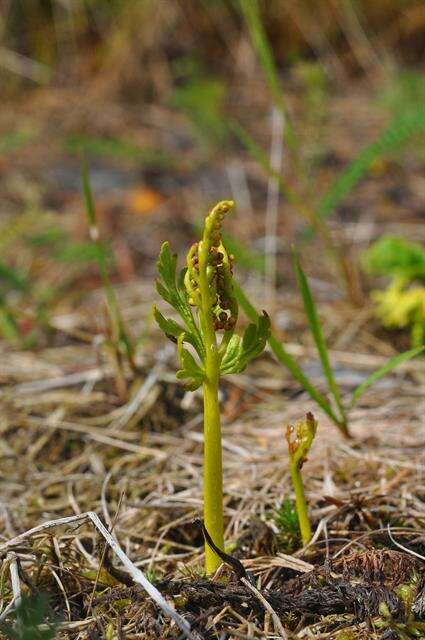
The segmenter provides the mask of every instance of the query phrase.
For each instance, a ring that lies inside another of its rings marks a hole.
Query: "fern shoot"
[[[186,388],[193,390],[203,386],[204,410],[204,518],[205,526],[213,541],[220,550],[224,550],[222,455],[220,410],[218,393],[220,376],[243,371],[248,363],[263,351],[270,333],[270,324],[267,314],[260,316],[257,323],[248,325],[242,338],[235,333],[238,316],[238,304],[233,288],[233,256],[228,254],[222,242],[221,227],[224,218],[234,206],[233,201],[222,201],[215,206],[205,220],[202,239],[190,247],[186,260],[186,268],[176,277],[177,256],[171,254],[168,242],[164,243],[161,249],[158,264],[160,279],[157,283],[158,294],[180,315],[183,324],[166,318],[154,307],[155,320],[168,338],[177,343],[180,365],[177,377],[184,380]],[[214,572],[221,562],[212,549],[205,547],[205,565],[208,573]]]
[[[290,474],[295,494],[296,507],[301,534],[303,544],[306,545],[310,540],[312,536],[311,526],[308,514],[308,510],[301,470],[303,465],[307,461],[307,456],[313,443],[317,428],[317,422],[311,413],[307,413],[305,419],[297,423],[295,427],[288,425],[286,432],[286,437],[288,445]]]

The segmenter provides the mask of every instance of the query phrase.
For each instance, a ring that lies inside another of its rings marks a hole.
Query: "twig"
[[[17,603],[15,598],[14,597],[4,609],[0,615],[0,622],[4,621],[12,610],[17,606]]]
[[[13,389],[13,394],[26,394],[37,393],[48,390],[81,384],[89,381],[94,382],[101,380],[112,375],[112,372],[97,368],[84,371],[47,379],[21,383],[15,386]]]
[[[238,211],[243,212],[243,225],[247,223],[248,229],[252,230],[252,225],[254,218],[254,210],[249,187],[244,166],[239,160],[235,160],[227,165],[227,173],[232,193],[233,198],[238,204]]]
[[[11,50],[5,47],[0,47],[0,66],[17,75],[19,75],[40,84],[47,84],[50,76],[50,70],[48,66],[41,63],[19,53]]]
[[[241,581],[257,598],[261,602],[264,607],[270,614],[272,618],[275,628],[275,630],[279,632],[281,639],[287,640],[288,636],[277,614],[270,604],[257,588],[246,578],[244,576]]]
[[[425,556],[422,555],[404,546],[396,541],[393,536],[391,530],[390,525],[388,522],[387,528],[388,534],[390,539],[393,544],[407,553],[416,557],[424,561],[425,561]]]
[[[103,548],[97,572],[94,582],[92,591],[89,602],[87,611],[89,616],[92,612],[92,606],[97,586],[105,559],[107,551],[107,546],[103,544]],[[112,536],[114,528],[118,518],[124,496],[124,492],[122,492],[119,500],[113,521],[110,524],[108,523],[109,532]]]
[[[10,563],[10,570],[11,582],[14,599],[15,607],[17,607],[20,605],[22,597],[21,592],[21,588],[19,574],[18,562],[16,554],[13,552],[9,552],[7,555],[7,559]]]
[[[28,416],[25,423],[28,426],[35,426],[39,428],[70,431],[83,434],[88,439],[119,449],[143,456],[149,456],[159,460],[166,460],[167,454],[160,450],[131,443],[104,433],[102,429],[76,423],[62,422],[51,425],[48,421],[44,421],[34,417]]]
[[[0,621],[5,620],[8,615],[12,610],[18,608],[22,600],[17,557],[14,552],[9,552],[7,555],[7,561],[9,562],[9,566],[13,596],[11,602],[7,605],[3,611],[0,616]]]

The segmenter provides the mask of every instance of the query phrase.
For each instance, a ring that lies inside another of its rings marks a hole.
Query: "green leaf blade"
[[[10,267],[0,260],[0,285],[4,281],[7,285],[13,289],[25,292],[30,290],[30,285],[25,275],[19,272],[16,268]]]
[[[409,138],[425,129],[425,112],[422,106],[418,109],[408,110],[396,116],[381,135],[369,146],[362,150],[339,176],[334,183],[320,201],[316,213],[322,219],[326,218],[354,188],[361,179],[367,172],[374,161],[378,158],[387,154],[396,149],[400,148]]]
[[[421,346],[399,354],[389,359],[384,365],[374,372],[360,385],[356,388],[352,396],[351,406],[355,405],[363,394],[369,387],[396,368],[399,365],[417,356],[425,351],[425,347]]]
[[[238,335],[234,334],[231,338],[228,345],[220,365],[220,373],[224,375],[232,373],[235,366],[240,356],[242,347],[241,339]]]
[[[241,373],[245,369],[249,362],[261,354],[265,347],[270,333],[270,322],[268,317],[264,311],[262,316],[258,316],[257,323],[250,323],[246,329],[242,339],[237,336],[233,336],[229,343],[226,353],[222,361],[220,371],[223,375],[233,373]]]
[[[182,333],[185,333],[185,329],[174,320],[165,318],[154,304],[153,311],[154,317],[158,325],[165,335],[170,338],[174,338],[174,341],[177,342],[177,340]]]
[[[339,428],[341,428],[341,421],[335,414],[327,399],[315,388],[293,357],[288,353],[282,344],[275,335],[271,331],[268,341],[271,348],[277,359],[291,374],[294,378],[310,396],[322,409]],[[238,302],[249,319],[253,321],[258,321],[259,315],[254,307],[239,285],[234,282],[234,289]]]
[[[302,297],[304,308],[319,356],[321,363],[328,385],[330,391],[340,412],[342,418],[345,422],[345,410],[343,406],[340,391],[337,383],[335,379],[329,358],[328,351],[321,324],[316,308],[309,284],[301,265],[298,254],[294,250],[294,259],[297,282]]]
[[[176,273],[177,255],[171,254],[169,242],[164,242],[161,247],[158,263],[158,270],[160,274],[165,285],[169,288],[176,288]]]
[[[193,345],[201,359],[204,360],[205,354],[202,338],[188,302],[183,280],[184,270],[181,272],[177,281],[176,275],[177,261],[177,255],[171,253],[169,242],[164,242],[161,248],[157,265],[158,271],[161,277],[156,283],[156,289],[160,296],[177,311],[186,326],[189,330],[188,336],[191,336],[187,341]]]
[[[181,334],[178,339],[178,347],[181,369],[177,372],[176,377],[179,379],[186,379],[185,386],[188,390],[193,391],[200,387],[205,380],[205,372],[197,363],[195,359],[192,355],[183,345],[185,334]]]
[[[96,226],[97,221],[95,208],[89,178],[87,163],[84,155],[83,154],[81,165],[81,173],[83,189],[86,211],[90,226]]]

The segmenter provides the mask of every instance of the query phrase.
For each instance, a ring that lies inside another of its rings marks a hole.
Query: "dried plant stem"
[[[279,633],[280,639],[287,640],[288,636],[281,622],[279,617],[271,605],[257,588],[244,576],[241,581],[257,598],[261,603],[266,611],[268,611],[273,621],[275,628],[276,633]]]

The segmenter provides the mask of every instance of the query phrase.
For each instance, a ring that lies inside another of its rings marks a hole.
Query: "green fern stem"
[[[203,385],[204,397],[204,518],[205,526],[218,549],[224,550],[223,498],[222,463],[221,428],[218,394],[218,377],[215,373],[216,365],[212,360],[206,367],[206,374],[208,379]],[[208,574],[212,573],[217,569],[221,562],[217,555],[206,544],[205,549],[205,567]]]
[[[290,473],[295,494],[296,508],[303,545],[305,545],[311,540],[312,534],[311,526],[308,514],[308,510],[303,481],[298,463],[291,461],[289,465]]]
[[[214,304],[213,296],[209,280],[209,262],[212,232],[207,218],[204,235],[198,249],[199,269],[199,285],[200,301],[199,316],[205,349],[205,380],[203,385],[204,397],[204,519],[205,525],[213,541],[219,549],[224,550],[223,498],[221,428],[220,414],[218,396],[220,369],[220,357],[217,344],[212,311]],[[207,573],[213,573],[220,564],[220,558],[205,544],[205,566]]]
[[[302,467],[307,460],[307,456],[313,443],[314,438],[317,430],[317,422],[311,413],[307,413],[305,419],[297,423],[295,427],[288,425],[286,432],[286,437],[288,445],[289,461],[289,468],[296,501],[296,507],[302,540],[304,545],[308,544],[312,536],[312,530],[308,514],[308,509],[301,471]]]

